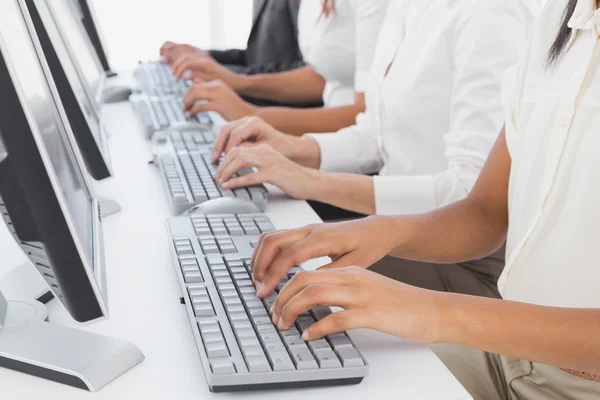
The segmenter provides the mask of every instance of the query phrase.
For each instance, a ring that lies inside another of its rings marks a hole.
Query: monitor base
[[[100,208],[102,217],[106,217],[118,212],[122,209],[120,205],[116,200],[107,198],[98,195],[97,199],[100,204]]]
[[[126,86],[116,85],[111,85],[106,87],[102,93],[102,103],[107,104],[128,101],[132,93],[132,89]]]
[[[0,292],[4,293],[5,297],[11,299],[21,298],[28,299],[34,299],[45,304],[49,302],[53,297],[52,293],[49,288],[46,282],[31,262],[27,261],[0,277]]]
[[[143,360],[144,356],[137,347],[130,343],[84,331],[45,322],[47,311],[45,306],[37,301],[17,300],[7,300],[0,291],[0,368],[5,368],[90,391],[97,391],[135,366]]]

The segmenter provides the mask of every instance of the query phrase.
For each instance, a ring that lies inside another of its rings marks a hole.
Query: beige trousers
[[[513,358],[488,353],[478,350],[455,345],[442,344],[429,346],[468,391],[475,400],[600,400],[600,382],[590,381],[570,375],[558,368]]]

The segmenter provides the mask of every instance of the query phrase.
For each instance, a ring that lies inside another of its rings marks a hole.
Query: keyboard
[[[160,61],[150,61],[148,62],[139,62],[135,71],[135,76],[140,83],[142,91],[153,96],[165,96],[174,95],[183,96],[192,84],[191,81],[182,79],[177,82],[169,65]]]
[[[159,97],[157,96],[149,96],[145,94],[134,94],[129,98],[141,120],[148,138],[150,138],[158,131],[167,129],[174,124],[190,122],[197,124],[199,129],[213,129],[212,125],[212,120],[207,113],[200,113],[194,116],[190,116],[187,112],[184,111],[182,97],[176,96]]]
[[[268,192],[264,185],[258,185],[231,190],[220,189],[214,179],[218,167],[211,162],[211,156],[209,152],[170,152],[163,149],[162,153],[157,157],[157,161],[164,187],[167,193],[173,213],[179,215],[193,206],[209,200],[224,197],[236,197],[252,201],[261,211],[266,208]],[[236,176],[245,175],[254,171],[250,169],[237,172]]]
[[[295,326],[286,331],[279,330],[272,322],[267,311],[276,300],[276,293],[264,300],[259,299],[250,277],[250,259],[260,233],[274,230],[274,226],[264,214],[214,215],[170,218],[167,223],[174,263],[197,348],[209,388],[214,392],[353,384],[360,383],[368,373],[368,365],[347,333],[336,334],[311,342],[304,342],[300,336],[306,328],[330,314],[329,308],[319,306],[300,316],[295,322]],[[295,266],[276,288],[277,293],[302,268]]]

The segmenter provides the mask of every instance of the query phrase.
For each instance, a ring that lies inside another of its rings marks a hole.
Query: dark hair
[[[557,37],[554,42],[550,49],[548,56],[548,65],[550,66],[556,62],[564,48],[568,42],[572,30],[568,27],[568,23],[572,16],[576,7],[578,0],[570,0],[564,13],[562,25],[560,27]]]

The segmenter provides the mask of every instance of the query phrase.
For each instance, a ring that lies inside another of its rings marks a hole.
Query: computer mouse
[[[120,86],[114,85],[116,86],[107,86],[103,91],[102,95],[102,99],[104,103],[113,103],[127,101],[132,94],[132,90],[129,88],[124,86]]]
[[[224,197],[206,201],[191,208],[183,214],[188,216],[195,215],[224,214],[260,213],[261,212],[257,205],[250,201],[245,199],[229,197]]]
[[[184,122],[174,122],[168,127],[172,130],[185,131],[191,131],[206,130],[211,129],[206,125],[202,124],[198,122],[188,121]]]

